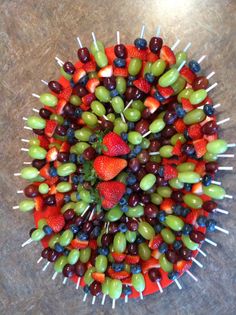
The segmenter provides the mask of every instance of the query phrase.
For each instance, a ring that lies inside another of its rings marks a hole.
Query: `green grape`
[[[74,192],[70,194],[71,201],[76,202],[78,201],[77,196],[77,192]]]
[[[57,172],[59,176],[68,176],[75,172],[76,170],[76,165],[73,163],[65,163],[61,164],[57,169]]]
[[[179,133],[177,133],[171,137],[170,141],[171,145],[175,146],[174,145],[178,142],[176,141],[180,141],[182,144],[186,142],[186,140],[183,134]]]
[[[106,103],[110,102],[111,98],[110,96],[110,92],[103,86],[99,86],[97,87],[96,87],[95,91],[95,95],[97,99],[101,102],[105,102]]]
[[[39,241],[43,239],[45,235],[44,231],[40,229],[36,229],[36,231],[35,229],[31,235],[31,239],[34,241]]]
[[[36,226],[40,229],[43,229],[44,226],[47,225],[47,220],[45,219],[40,219],[38,222],[38,226]]]
[[[125,236],[126,236],[126,240],[130,243],[136,242],[135,241],[137,236],[137,232],[133,231],[128,231],[130,230],[126,231]]]
[[[212,184],[208,186],[203,186],[203,193],[208,196],[214,199],[220,200],[224,199],[226,193],[223,187],[213,184]]]
[[[173,271],[173,264],[169,262],[166,258],[164,254],[160,256],[159,260],[160,266],[165,272],[169,272]]]
[[[157,188],[157,192],[161,197],[166,198],[170,198],[172,193],[172,189],[171,188],[167,186],[168,187],[163,187],[161,186]]]
[[[207,94],[206,90],[202,89],[195,91],[190,95],[189,99],[191,103],[191,104],[196,105],[200,103],[206,98]]]
[[[35,204],[34,200],[29,199],[26,199],[22,200],[19,204],[19,210],[23,212],[25,212],[33,210],[35,206]]]
[[[28,167],[24,167],[23,170],[22,168],[20,173],[22,178],[25,179],[29,180],[32,179],[36,178],[39,174],[39,173],[38,169],[30,166]]]
[[[176,66],[179,67],[182,63],[183,61],[187,61],[187,53],[183,51],[180,51],[176,53]]]
[[[147,191],[155,184],[156,180],[156,176],[150,173],[151,174],[147,174],[141,179],[140,183],[140,187],[143,191]]]
[[[151,73],[152,63],[153,62],[146,62],[143,73],[143,77],[144,76],[146,75],[144,74]]]
[[[179,76],[177,80],[176,80],[174,84],[171,85],[171,87],[172,87],[174,91],[173,95],[177,95],[178,94],[185,88],[186,84],[186,83],[185,79],[180,76]]]
[[[119,280],[115,279],[111,279],[109,285],[109,296],[110,298],[115,300],[120,298],[120,297],[122,293],[122,282]]]
[[[126,82],[125,78],[121,77],[116,77],[116,89],[120,95],[124,94],[126,90]]]
[[[59,240],[59,244],[62,246],[68,246],[72,240],[73,238],[73,232],[70,230],[65,230],[61,235]]]
[[[72,75],[69,74],[64,71],[63,67],[61,67],[60,70],[61,75],[67,80],[70,81],[72,79]]]
[[[168,215],[166,218],[165,222],[172,230],[177,231],[181,231],[184,225],[184,221],[182,219],[177,216],[173,215]]]
[[[167,87],[175,83],[179,76],[179,73],[177,69],[173,68],[171,69],[166,72],[159,78],[158,82],[161,87]]]
[[[93,55],[98,51],[106,52],[105,51],[105,50],[104,46],[102,42],[98,40],[96,40],[96,45],[93,40],[90,46],[90,50]]]
[[[177,166],[178,173],[179,172],[190,172],[194,171],[195,168],[195,164],[191,162],[184,162],[186,163],[182,163]]]
[[[114,222],[120,219],[123,214],[123,212],[121,211],[119,206],[117,204],[116,206],[108,211],[106,215],[106,219],[111,222]]]
[[[110,113],[106,115],[107,119],[112,122],[114,122],[116,118],[114,113]]]
[[[138,254],[142,260],[148,260],[151,256],[151,251],[147,244],[144,241],[142,244],[141,242],[138,246]]]
[[[86,149],[91,146],[86,142],[78,142],[77,144],[76,142],[75,149],[75,153],[81,155],[85,150]]]
[[[217,155],[209,152],[206,152],[203,157],[204,160],[208,162],[216,161],[217,159]]]
[[[56,243],[59,242],[60,236],[59,234],[54,234],[56,235],[53,235],[50,239],[48,244],[51,249],[53,249]]]
[[[27,120],[27,124],[30,128],[35,129],[44,129],[46,125],[46,120],[40,117],[36,116],[29,116]]]
[[[141,114],[139,110],[133,108],[129,108],[124,111],[124,115],[127,120],[131,122],[138,122],[136,121],[140,120],[141,116]]]
[[[119,114],[119,113],[123,113],[124,109],[124,103],[123,99],[119,96],[116,96],[112,98],[111,103],[112,106],[115,112]]]
[[[160,195],[156,193],[152,193],[151,196],[151,202],[155,204],[156,205],[160,205],[161,204],[163,200],[161,196]]]
[[[125,235],[121,232],[117,232],[115,235],[113,242],[114,250],[115,252],[122,253],[125,251],[126,247],[126,240]]]
[[[187,89],[182,90],[178,95],[177,99],[179,103],[183,102],[181,100],[182,98],[189,99],[190,95],[193,93],[193,89],[189,88],[185,88]]]
[[[90,285],[94,280],[92,276],[92,273],[96,272],[96,268],[95,267],[92,267],[88,268],[84,275],[84,280],[85,284]]]
[[[68,263],[72,265],[76,264],[79,259],[80,255],[80,251],[76,249],[72,249],[67,257]]]
[[[58,258],[54,264],[54,268],[55,272],[61,273],[62,272],[64,267],[67,263],[67,258],[65,256],[62,256],[58,257]]]
[[[190,194],[185,194],[183,198],[183,199],[187,206],[192,207],[190,208],[198,209],[202,207],[203,202],[201,198],[194,194],[188,193]]]
[[[57,191],[61,193],[65,193],[71,191],[72,187],[72,184],[68,182],[62,182],[58,183],[56,187]]]
[[[34,146],[39,146],[40,144],[40,142],[38,138],[35,138],[33,137],[29,139],[29,145],[31,146],[36,145]]]
[[[137,273],[139,274],[133,274],[132,277],[132,284],[136,291],[141,292],[143,292],[145,289],[145,281],[144,277],[142,273]]]
[[[87,190],[86,189],[82,189],[80,192],[80,196],[81,200],[87,203],[90,203],[92,201],[91,197],[91,193]]]
[[[94,57],[97,64],[100,68],[102,68],[108,65],[108,61],[107,57],[105,53],[101,51],[97,51],[94,53]]]
[[[82,102],[80,97],[76,95],[71,95],[69,102],[70,103],[73,105],[77,106],[81,105]]]
[[[134,207],[129,207],[129,209],[127,213],[126,212],[126,216],[131,217],[136,217],[134,218],[140,217],[144,214],[144,210],[143,206],[139,205],[138,205]]]
[[[114,127],[113,131],[118,134],[120,135],[123,131],[124,132],[126,133],[128,130],[128,126],[127,124],[123,122],[121,118],[116,118],[114,123]]]
[[[174,146],[169,145],[165,145],[161,147],[159,151],[161,157],[168,158],[170,158],[173,154],[172,155],[173,147]]]
[[[50,116],[50,120],[53,120],[57,122],[59,124],[57,125],[62,125],[64,121],[64,119],[61,115],[53,114],[51,115]]]
[[[86,111],[88,112],[83,112],[81,117],[88,126],[95,126],[98,122],[97,116],[91,112]]]
[[[95,100],[95,102],[94,100],[91,104],[91,108],[94,114],[95,114],[99,117],[100,117],[106,114],[106,110],[104,106],[101,102]]]
[[[140,111],[141,112],[146,108],[144,104],[141,100],[134,100],[132,103],[131,107],[134,109],[136,109]]]
[[[128,175],[126,172],[121,172],[116,178],[116,180],[125,184],[126,184],[126,182]]]
[[[104,273],[106,271],[108,263],[107,258],[106,256],[102,255],[98,255],[96,258],[95,263],[95,267],[97,272]]]
[[[41,94],[39,99],[41,103],[47,106],[52,107],[56,106],[58,101],[57,97],[49,93],[43,93],[45,94]]]
[[[98,73],[95,71],[91,72],[89,72],[88,75],[89,75],[89,79],[96,78],[98,78],[99,80]]]
[[[165,70],[166,66],[166,64],[164,60],[160,59],[159,59],[153,63],[151,69],[151,73],[155,76],[159,76],[163,74]]]
[[[75,205],[74,210],[78,216],[79,215],[82,214],[88,206],[88,203],[84,201],[78,201]]]
[[[75,138],[81,141],[85,141],[87,142],[89,141],[89,137],[92,135],[92,131],[88,128],[84,127],[75,131]]]
[[[145,138],[143,138],[142,141],[141,145],[142,149],[148,149],[150,145],[150,140]]]
[[[149,130],[153,133],[157,133],[164,129],[165,125],[165,121],[164,123],[163,119],[159,118],[155,120],[149,125]]]
[[[184,244],[188,249],[192,250],[196,250],[199,246],[200,245],[196,243],[191,240],[188,235],[182,235],[181,238]]]
[[[138,227],[138,231],[144,239],[150,240],[151,239],[155,236],[155,231],[153,227],[147,222],[143,221],[144,222],[140,222]]]
[[[161,235],[165,243],[166,242],[168,244],[173,244],[175,240],[175,236],[173,232],[168,228],[165,228],[161,230]]]
[[[109,293],[109,289],[111,281],[111,278],[107,277],[105,277],[105,281],[102,283],[102,292],[104,295],[108,295]]]
[[[206,116],[203,110],[201,109],[195,109],[191,111],[190,111],[184,116],[183,120],[186,125],[189,125],[202,122],[206,117]]]
[[[178,178],[174,178],[168,181],[168,182],[171,187],[175,189],[182,189],[184,187],[184,183],[180,182]]]
[[[61,209],[61,213],[63,213],[67,210],[70,209],[74,209],[75,207],[75,203],[73,202],[69,202],[65,204]]]
[[[130,62],[128,67],[128,71],[130,75],[135,76],[139,73],[142,67],[142,60],[137,58],[132,58]]]
[[[136,145],[141,143],[143,138],[142,139],[142,135],[139,133],[135,131],[130,131],[128,134],[128,141],[132,144]]]
[[[226,152],[227,148],[227,142],[225,140],[221,139],[217,139],[217,140],[212,141],[208,143],[206,149],[207,147],[207,151],[213,154],[222,154]]]
[[[80,250],[80,261],[83,263],[87,263],[89,260],[91,256],[91,248],[89,247],[85,248],[84,248]]]
[[[199,182],[201,178],[199,174],[199,173],[191,171],[186,171],[188,172],[179,172],[178,174],[178,178],[180,182],[192,184],[197,183]]]

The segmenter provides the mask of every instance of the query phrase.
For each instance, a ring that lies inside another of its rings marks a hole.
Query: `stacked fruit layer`
[[[211,183],[218,169],[217,157],[227,150],[227,142],[218,138],[218,129],[212,101],[206,91],[209,83],[206,77],[196,75],[201,69],[196,60],[188,62],[186,53],[181,51],[176,54],[157,37],[152,37],[148,48],[145,38],[136,39],[134,47],[121,44],[105,49],[102,43],[98,41],[92,43],[90,51],[85,47],[78,49],[78,63],[65,62],[61,69],[62,78],[48,83],[49,93],[42,94],[38,100],[44,105],[39,111],[39,116],[28,117],[27,124],[38,137],[29,140],[29,156],[33,159],[32,165],[21,169],[21,176],[31,182],[23,191],[28,198],[20,202],[19,207],[22,212],[33,210],[37,227],[30,231],[30,241],[43,241],[42,257],[53,264],[56,274],[61,273],[84,287],[85,293],[109,295],[113,300],[125,295],[131,297],[152,293],[176,280],[183,272],[191,267],[192,261],[205,238],[205,231],[215,231],[216,221],[206,218],[217,206],[215,199],[223,199],[226,193],[221,186]]]

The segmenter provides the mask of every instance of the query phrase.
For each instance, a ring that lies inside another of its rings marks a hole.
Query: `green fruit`
[[[147,191],[155,184],[156,180],[156,176],[152,174],[148,174],[146,175],[141,179],[140,183],[140,187],[143,191]]]
[[[140,222],[138,227],[138,231],[143,237],[144,238],[148,240],[152,239],[155,235],[155,231],[151,225],[147,222],[143,221],[144,222]]]
[[[126,239],[125,234],[124,234],[121,232],[117,232],[115,235],[113,242],[114,251],[119,253],[123,253],[125,251],[126,247]]]
[[[176,231],[181,231],[184,225],[184,221],[178,217],[174,215],[169,215],[167,216],[166,217],[165,223],[173,230]]]

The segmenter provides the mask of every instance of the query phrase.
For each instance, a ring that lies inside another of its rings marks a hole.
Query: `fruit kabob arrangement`
[[[92,34],[93,39],[90,49],[83,46],[79,38],[78,62],[62,61],[56,56],[61,75],[58,80],[42,81],[50,90],[40,95],[32,94],[43,104],[40,109],[32,108],[37,114],[24,119],[26,123],[25,129],[32,130],[36,137],[21,140],[30,146],[24,149],[33,160],[25,163],[25,167],[15,175],[29,181],[28,185],[17,193],[27,196],[14,208],[24,212],[33,211],[36,226],[30,230],[30,237],[21,247],[40,241],[44,247],[38,262],[46,261],[43,271],[53,264],[53,280],[62,273],[64,285],[70,277],[76,284],[76,289],[82,286],[84,290],[84,302],[90,294],[94,305],[97,296],[103,296],[100,303],[104,304],[107,296],[111,297],[113,309],[118,298],[122,297],[126,300],[161,291],[173,282],[182,290],[179,278],[185,272],[197,282],[197,278],[189,270],[193,263],[204,267],[196,257],[197,253],[207,256],[200,246],[205,242],[217,247],[215,242],[206,237],[206,233],[217,230],[229,234],[211,217],[212,213],[229,213],[218,207],[217,201],[226,198],[232,198],[215,178],[219,171],[231,170],[232,166],[219,166],[218,159],[234,157],[234,154],[226,154],[227,149],[235,146],[218,137],[219,125],[224,124],[229,118],[217,122],[216,109],[220,104],[214,104],[209,92],[216,87],[217,83],[210,85],[209,80],[215,73],[204,76],[200,65],[205,56],[196,61],[188,60],[187,53],[190,43],[181,51],[175,53],[179,40],[171,47],[163,43],[159,28],[148,44],[144,36],[144,25],[139,38],[135,39],[133,46],[120,43],[120,33],[117,31],[117,45],[107,48]]]

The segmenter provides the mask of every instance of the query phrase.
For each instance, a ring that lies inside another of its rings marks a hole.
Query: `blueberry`
[[[101,229],[99,226],[95,226],[90,235],[94,236],[92,237],[95,238],[96,238],[100,235]]]
[[[206,223],[207,231],[212,232],[216,231],[215,230],[215,227],[217,223],[214,219],[209,219],[209,221],[208,219]]]
[[[75,153],[71,153],[69,156],[69,161],[72,163],[76,163],[77,161],[77,155]]]
[[[73,80],[70,80],[70,85],[73,89],[75,86],[75,84]]]
[[[158,133],[154,133],[153,135],[153,139],[158,140],[160,140],[162,136],[160,132]]]
[[[80,174],[81,175],[78,175],[79,182],[81,185],[84,181],[84,178],[82,174]]]
[[[157,214],[157,218],[160,222],[164,222],[166,218],[166,212],[165,211],[161,211]]]
[[[77,202],[78,201],[82,200],[81,199],[79,192],[77,192],[76,195]]]
[[[132,274],[136,274],[141,273],[141,266],[139,265],[131,265],[130,270]]]
[[[89,142],[92,143],[96,142],[97,140],[97,135],[96,134],[92,134],[89,138]]]
[[[184,189],[187,191],[191,191],[192,187],[192,184],[189,183],[185,183],[184,185]]]
[[[126,60],[121,58],[116,58],[114,61],[114,63],[115,67],[122,68],[124,68],[126,65]]]
[[[79,176],[77,175],[73,175],[72,177],[72,181],[74,184],[78,184],[79,182]]]
[[[126,204],[127,204],[127,202],[126,197],[125,199],[124,197],[120,199],[119,204],[122,206]]]
[[[163,228],[164,228],[162,224],[159,223],[155,225],[154,228],[154,229],[156,233],[160,233]]]
[[[181,211],[181,215],[182,217],[186,217],[191,211],[189,208],[183,207]]]
[[[205,104],[207,105],[204,105],[203,109],[204,113],[208,116],[213,116],[215,112],[215,110],[213,106],[211,105]]]
[[[152,84],[153,83],[155,79],[154,75],[153,75],[150,73],[146,73],[145,75],[145,79],[146,79],[148,83]]]
[[[64,202],[66,203],[70,202],[71,198],[70,199],[70,195],[65,195],[64,198]]]
[[[184,136],[186,140],[191,140],[191,137],[190,137],[187,129],[185,129],[183,133]]]
[[[74,137],[74,129],[70,128],[68,128],[67,133],[67,137]]]
[[[136,155],[140,153],[142,150],[142,149],[141,145],[136,145],[133,150],[133,151]]]
[[[53,234],[52,233],[53,231],[51,227],[47,225],[46,224],[43,228],[44,233],[47,235]]]
[[[161,102],[165,101],[165,98],[157,91],[156,91],[153,96],[154,98],[160,102]]]
[[[147,41],[143,38],[137,38],[136,40],[135,38],[134,44],[137,48],[142,50],[146,49],[147,45]]]
[[[63,126],[70,126],[70,121],[65,119],[63,123]]]
[[[204,175],[204,177],[202,179],[202,184],[205,186],[209,186],[211,184],[212,178],[209,174],[208,174]]]
[[[122,263],[112,263],[112,269],[117,272],[123,271],[124,269],[124,264]]]
[[[177,240],[175,241],[174,241],[173,245],[173,249],[176,251],[180,249],[182,246],[183,245],[181,241]]]
[[[168,273],[168,278],[171,280],[176,280],[178,278],[179,274],[177,271],[172,271]]]
[[[68,137],[67,140],[68,143],[72,145],[74,144],[74,137]]]
[[[122,292],[124,295],[130,295],[132,292],[131,287],[129,286],[124,286]]]
[[[115,89],[110,91],[110,95],[112,98],[119,95],[118,91]]]
[[[137,244],[141,244],[141,243],[145,242],[145,239],[140,235],[138,236],[137,236],[136,240]]]
[[[127,185],[132,185],[136,183],[137,182],[137,178],[132,174],[130,174],[127,178]]]
[[[189,224],[185,224],[182,230],[182,234],[184,235],[188,235],[192,232],[193,228],[193,226]]]
[[[132,193],[132,189],[129,187],[127,187],[126,190],[126,194],[129,195]]]
[[[135,126],[134,122],[129,122],[127,123],[128,127],[129,130],[133,130],[135,127]]]
[[[98,249],[98,253],[101,255],[107,256],[109,253],[109,248],[107,247],[101,247]]]
[[[201,70],[201,66],[200,65],[197,61],[193,60],[191,60],[188,65],[189,65],[190,70],[191,70],[195,73],[199,72]]]
[[[186,112],[179,103],[177,107],[176,105],[176,113],[178,118],[183,118],[185,116]]]
[[[81,108],[77,107],[75,110],[74,115],[76,118],[79,118],[81,115],[83,111],[82,112]]]
[[[55,243],[54,248],[58,253],[62,253],[64,251],[64,247],[59,244],[60,243]]]
[[[75,234],[78,233],[79,229],[79,227],[78,226],[73,224],[73,225],[70,226],[70,230]]]
[[[159,166],[158,171],[158,175],[161,177],[165,176],[164,175],[164,166]]]
[[[78,82],[79,85],[84,86],[86,85],[89,79],[88,75],[86,75],[82,77]]]
[[[64,249],[63,254],[65,255],[63,256],[68,256],[70,252],[68,249]]]
[[[206,226],[207,218],[204,216],[199,216],[197,220],[198,225],[201,227],[205,227]]]
[[[168,250],[168,245],[164,242],[162,243],[161,243],[158,249],[161,254],[163,254],[167,252]]]
[[[51,167],[49,170],[49,175],[52,177],[56,177],[57,175],[57,169],[55,167]]]
[[[87,285],[85,285],[83,289],[83,290],[87,295],[90,291],[89,286]]]
[[[88,234],[86,232],[80,231],[77,233],[77,237],[78,239],[83,241],[84,240],[88,240]]]
[[[179,217],[181,215],[182,211],[182,206],[178,204],[176,204],[173,206],[173,210],[174,214],[178,215]]]
[[[78,161],[79,159],[79,161],[81,164],[85,162],[85,160],[83,156],[84,155],[80,155]]]
[[[121,138],[125,141],[127,141],[128,137],[128,134],[124,132],[122,132],[120,136],[121,136]]]
[[[125,223],[121,223],[120,225],[119,223],[119,231],[123,233],[125,233],[128,229]]]

